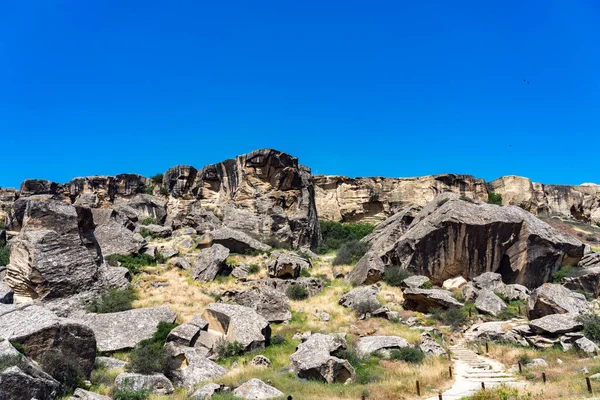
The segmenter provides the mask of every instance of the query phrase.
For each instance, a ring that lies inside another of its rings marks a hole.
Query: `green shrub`
[[[531,361],[531,357],[525,353],[518,355],[517,357],[517,361],[518,361],[523,365],[529,364]]]
[[[163,174],[161,173],[159,173],[151,177],[152,182],[156,185],[161,185],[163,180]]]
[[[321,220],[320,224],[323,240],[321,245],[317,249],[317,253],[323,254],[340,248],[344,243],[359,240],[371,233],[374,229],[375,225],[367,223],[343,223]]]
[[[9,264],[10,258],[10,245],[8,245],[0,247],[0,266],[5,266]]]
[[[170,193],[168,189],[164,187],[160,187],[159,192],[160,195],[163,196],[169,196]]]
[[[431,281],[428,281],[426,282],[421,285],[421,289],[432,289],[433,287],[433,285]]]
[[[306,268],[301,268],[300,272],[300,276],[303,277],[311,277],[311,275],[310,271]]]
[[[151,236],[151,232],[147,230],[143,229],[142,228],[139,232],[139,233],[143,238],[147,238]]]
[[[390,352],[390,359],[394,360],[403,361],[409,363],[418,364],[423,362],[424,358],[424,354],[419,348],[407,347],[403,347],[405,348],[395,349]]]
[[[552,279],[553,283],[561,283],[564,278],[567,277],[573,277],[577,276],[582,273],[582,269],[568,265],[567,266],[563,266],[558,269],[553,275]]]
[[[272,345],[281,345],[285,343],[286,343],[286,338],[280,335],[275,335],[275,336],[271,338],[270,343]]]
[[[100,313],[107,313],[123,311],[132,309],[132,302],[137,299],[137,292],[134,288],[120,289],[112,288],[103,293],[100,297],[93,300],[86,308],[87,312]]]
[[[75,360],[67,354],[58,353],[53,351],[49,351],[42,355],[40,362],[42,369],[61,384],[60,388],[61,396],[66,396],[72,394],[76,388],[85,386],[83,375],[80,368]]]
[[[521,310],[521,313],[524,313],[526,309],[526,305],[524,300],[506,301],[505,297],[501,297],[503,301],[505,301],[507,305],[507,308],[498,314],[498,318],[501,319],[506,320],[520,316],[519,309]]]
[[[596,225],[598,227],[600,227],[600,222],[597,222]]]
[[[123,255],[117,254],[113,254],[105,257],[105,259],[109,265],[114,266],[118,265],[119,262],[122,267],[127,268],[132,275],[138,274],[143,266],[147,266],[156,265],[156,261],[148,254]]]
[[[0,221],[0,231],[8,229],[7,228],[7,227],[4,221]]]
[[[291,285],[286,289],[286,294],[290,299],[295,300],[302,300],[307,298],[308,296],[308,291],[306,287],[302,285]]]
[[[257,264],[250,264],[248,270],[248,274],[255,274],[259,272],[260,272],[260,266]]]
[[[589,339],[597,343],[600,343],[600,316],[592,313],[588,313],[582,315],[577,318],[584,326],[583,330],[583,334]]]
[[[113,395],[113,400],[145,400],[149,398],[150,394],[150,390],[139,390],[135,391],[129,390],[117,390]]]
[[[351,349],[344,349],[335,353],[336,357],[347,360],[354,368],[356,373],[355,383],[363,385],[381,380],[379,376],[374,374],[373,371],[374,367],[379,363],[376,357],[362,357],[353,350]]]
[[[368,244],[357,240],[352,240],[354,241],[347,242],[341,245],[341,247],[337,250],[335,258],[332,261],[332,265],[351,265],[356,263],[368,250]]]
[[[153,185],[146,185],[144,188],[144,193],[149,195],[153,195],[154,189]]]
[[[136,348],[131,351],[130,356],[130,360],[126,367],[127,370],[144,374],[149,374],[157,372],[164,373],[168,360],[164,349],[164,345],[167,337],[171,330],[178,325],[174,323],[159,322],[157,329],[152,338],[141,341]]]
[[[412,275],[408,270],[401,268],[397,266],[393,266],[386,269],[383,276],[383,279],[388,285],[398,287],[402,284],[403,281]]]
[[[488,192],[488,202],[489,204],[502,205],[502,195],[498,193],[492,192]]]
[[[468,316],[468,307],[467,306],[460,308],[452,308],[444,311],[438,310],[433,310],[431,313],[433,318],[438,320],[451,327],[456,330],[467,323],[469,319]]]
[[[226,342],[223,340],[218,343],[216,347],[216,351],[220,359],[224,359],[230,357],[234,357],[243,354],[244,350],[244,346],[237,341],[231,342]]]
[[[155,225],[159,223],[155,217],[146,217],[148,218],[144,218],[140,223],[143,225],[150,225],[154,224]]]

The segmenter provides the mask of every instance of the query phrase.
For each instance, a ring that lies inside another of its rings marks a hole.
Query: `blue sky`
[[[490,180],[502,175],[524,175],[541,182],[572,184],[600,180],[598,153],[600,142],[600,4],[596,1],[310,1],[93,1],[22,1],[0,3],[0,147],[2,154],[0,186],[18,186],[24,178],[43,178],[65,182],[76,176],[134,172],[149,176],[180,163],[199,167],[262,147],[272,147],[295,155],[316,174],[401,177],[450,172],[471,174]]]

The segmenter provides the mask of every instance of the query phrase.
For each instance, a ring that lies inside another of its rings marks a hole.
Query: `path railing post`
[[[452,366],[449,366],[449,376],[451,380],[453,377]]]
[[[520,361],[518,361],[518,366],[519,372],[521,375],[522,371],[522,365]]]
[[[485,383],[483,382],[481,382],[481,386],[482,390],[485,390]]]
[[[545,372],[542,372],[542,378],[544,385],[546,382],[546,376]]]
[[[439,400],[443,400],[443,396],[441,390],[438,395]]]
[[[590,394],[592,393],[592,389],[591,382],[589,377],[586,377],[586,379],[587,389]]]
[[[420,385],[419,381],[417,379],[416,384],[416,388],[417,396],[421,396]]]

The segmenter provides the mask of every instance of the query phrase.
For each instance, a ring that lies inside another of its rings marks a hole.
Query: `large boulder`
[[[174,392],[174,388],[170,380],[164,375],[160,373],[156,373],[147,375],[136,373],[125,372],[118,375],[115,380],[115,385],[117,389],[131,391],[148,391],[155,394],[163,395],[167,395]]]
[[[334,356],[333,354],[338,351],[346,348],[346,342],[344,338],[339,335],[333,334],[323,334],[317,333],[312,335],[305,341],[298,346],[296,352],[290,356],[290,368],[299,378],[320,380],[330,383],[344,383],[349,380],[354,380],[355,375],[355,371],[348,361]]]
[[[600,264],[594,267],[581,268],[577,270],[577,275],[563,278],[561,283],[570,290],[577,291],[584,291],[596,299],[600,294]]]
[[[85,315],[82,319],[82,323],[88,326],[94,332],[97,342],[98,349],[102,352],[112,352],[121,350],[132,349],[143,340],[151,338],[160,322],[174,323],[176,316],[167,305],[158,307],[142,308],[113,313],[97,314],[91,314]]]
[[[554,335],[567,333],[577,331],[583,329],[583,323],[578,320],[578,315],[572,314],[552,314],[530,321],[529,325],[536,333]]]
[[[431,288],[431,283],[428,277],[419,275],[412,275],[402,281],[401,286],[401,287],[406,288],[421,288],[425,285],[429,283],[429,284]]]
[[[92,330],[86,326],[76,321],[58,317],[54,313],[36,305],[2,305],[0,309],[0,337],[23,346],[27,357],[39,362],[45,354],[51,352],[59,356],[74,360],[83,374],[88,377],[93,368],[96,355],[96,339]]]
[[[466,279],[461,276],[457,277],[448,279],[443,282],[442,287],[445,290],[451,291],[458,290],[465,286],[468,283]]]
[[[382,306],[377,298],[377,294],[382,289],[375,285],[367,287],[353,289],[341,297],[338,303],[344,307],[350,308],[356,312],[358,316],[363,316],[372,313],[377,310]]]
[[[377,352],[388,358],[392,350],[398,349],[410,346],[407,340],[398,336],[366,336],[359,339],[356,344],[356,350],[359,355],[366,357],[370,356],[372,353]]]
[[[312,267],[310,261],[292,253],[276,253],[276,258],[268,263],[268,272],[270,277],[284,279],[294,279],[298,278],[302,269],[307,269]]]
[[[446,193],[437,197],[420,212],[406,231],[384,255],[384,261],[388,265],[396,265],[416,273],[430,277],[434,284],[441,285],[446,279],[460,275],[466,278],[473,278],[487,271],[500,273],[506,283],[518,283],[530,287],[536,287],[549,280],[554,272],[561,266],[576,264],[583,255],[584,245],[576,239],[553,228],[530,213],[514,206],[498,206],[462,197],[453,193]]]
[[[212,380],[220,377],[226,374],[227,370],[200,354],[198,350],[192,347],[179,346],[171,342],[165,345],[165,349],[168,357],[167,368],[167,375],[176,386],[192,389],[197,384],[208,380]]]
[[[478,295],[475,301],[475,305],[478,311],[487,314],[494,316],[498,316],[499,314],[507,309],[507,306],[503,300],[499,297],[491,290],[482,290]]]
[[[368,285],[376,283],[382,279],[385,269],[385,265],[378,254],[373,251],[369,251],[357,262],[346,278],[349,281],[355,284],[362,285]]]
[[[417,289],[409,288],[404,290],[404,303],[403,305],[405,309],[423,312],[428,312],[434,309],[442,309],[457,308],[464,305],[455,299],[450,292],[440,289]]]
[[[527,301],[527,314],[530,319],[535,319],[552,314],[562,314],[566,313],[579,314],[589,312],[589,305],[584,295],[573,292],[563,286],[556,284],[546,284],[534,290]]]
[[[284,393],[260,380],[260,379],[253,378],[241,385],[233,391],[234,397],[239,398],[251,400],[259,400],[276,399],[284,397]]]
[[[146,240],[138,233],[134,231],[135,227],[127,215],[125,215],[124,211],[118,212],[112,209],[92,209],[96,226],[94,234],[105,257],[113,254],[126,255],[137,254],[146,244]]]
[[[7,267],[5,280],[8,285],[14,289],[16,295],[32,298],[57,298],[67,296],[90,289],[96,280],[102,256],[93,232],[93,218],[89,209],[75,207],[56,200],[38,201],[29,199],[21,232],[11,248],[10,262]]]
[[[419,347],[424,354],[430,355],[439,356],[447,354],[446,350],[433,338],[429,332],[423,332],[420,336],[421,343]]]
[[[216,244],[211,247],[201,250],[199,254],[196,257],[192,265],[191,276],[196,280],[202,282],[209,282],[214,280],[218,274],[220,274],[225,265],[225,261],[229,255],[230,250],[220,244]]]
[[[312,277],[300,277],[294,280],[288,279],[279,279],[275,278],[258,280],[246,283],[246,285],[251,285],[253,286],[258,285],[270,287],[283,293],[287,293],[289,287],[298,285],[305,288],[309,296],[314,296],[323,290],[324,286],[324,282],[318,278]]]
[[[271,247],[263,243],[240,231],[225,227],[222,227],[210,232],[206,233],[207,236],[206,241],[210,242],[210,244],[220,244],[227,248],[232,252],[240,254],[244,254],[250,251],[267,251],[271,249]]]
[[[229,343],[233,342],[237,342],[243,347],[244,351],[250,351],[263,348],[270,343],[271,329],[267,320],[251,308],[238,305],[224,304],[220,303],[218,304],[210,304],[202,316],[209,324],[208,330],[214,333],[218,333],[222,339]]]
[[[191,346],[195,343],[198,338],[200,334],[200,327],[191,323],[186,323],[179,325],[170,331],[166,339],[167,342],[172,342],[178,345],[185,346]]]
[[[266,319],[271,323],[278,323],[291,320],[292,316],[290,302],[285,294],[267,286],[258,285],[244,291],[227,292],[223,297],[232,300],[237,304],[251,308]]]
[[[111,398],[97,393],[88,391],[80,388],[77,388],[73,394],[68,400],[111,400]]]
[[[0,398],[14,400],[29,400],[33,399],[44,400],[52,400],[56,399],[60,388],[60,383],[46,373],[36,364],[20,353],[12,346],[8,340],[0,339]]]
[[[497,291],[502,291],[505,286],[501,274],[492,272],[485,272],[480,275],[473,278],[472,282],[476,289],[480,290]]]

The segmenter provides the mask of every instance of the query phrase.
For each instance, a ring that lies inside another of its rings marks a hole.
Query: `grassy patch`
[[[120,265],[123,267],[127,268],[132,275],[135,275],[140,273],[142,267],[156,265],[156,261],[148,254],[123,255],[117,254],[113,254],[106,257],[105,258],[109,265],[114,266]]]
[[[374,230],[375,225],[367,223],[343,223],[321,220],[320,224],[323,240],[322,244],[317,249],[317,253],[322,254],[337,250],[345,243],[353,241],[357,241],[363,238],[369,234]]]
[[[9,264],[10,258],[10,245],[8,245],[0,247],[0,266],[5,266]]]
[[[144,218],[140,223],[143,225],[154,225],[158,224],[158,222],[156,218],[152,217],[146,217],[148,218]]]
[[[564,278],[569,277],[574,277],[579,275],[583,272],[581,268],[574,267],[569,265],[559,268],[553,275],[553,283],[561,283]]]
[[[132,304],[138,297],[137,292],[134,288],[130,288],[121,290],[116,288],[112,288],[105,292],[98,298],[93,300],[86,308],[87,312],[98,313],[108,313],[128,310],[133,308]]]
[[[303,300],[307,298],[308,296],[308,291],[305,286],[301,285],[290,285],[286,291],[286,295],[291,299],[294,300]]]
[[[131,351],[130,356],[130,360],[126,367],[130,371],[145,374],[149,374],[157,372],[164,372],[167,364],[167,356],[164,349],[166,338],[170,331],[178,325],[170,323],[160,322],[152,338],[141,341],[136,348]]]

